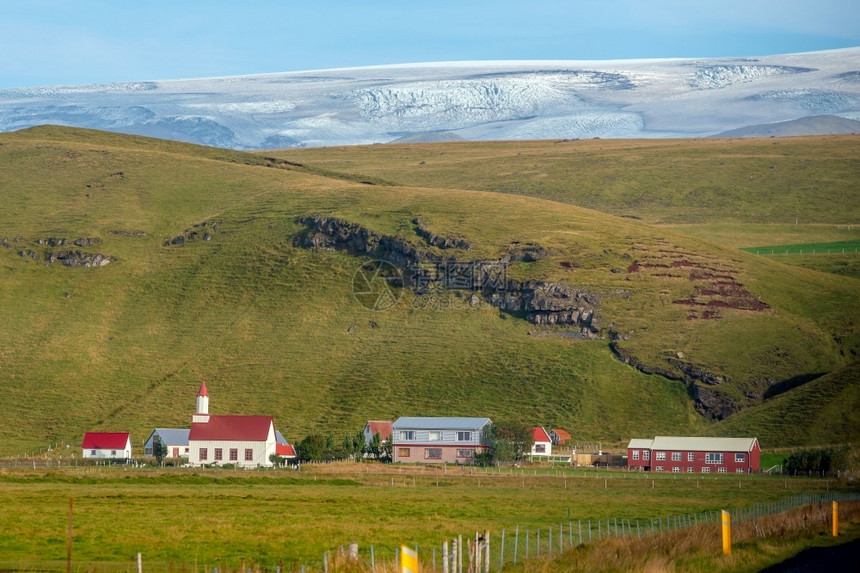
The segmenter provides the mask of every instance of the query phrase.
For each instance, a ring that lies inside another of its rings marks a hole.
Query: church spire
[[[196,400],[196,412],[193,417],[192,421],[196,423],[204,423],[208,422],[209,416],[208,409],[209,395],[204,381],[202,381]]]

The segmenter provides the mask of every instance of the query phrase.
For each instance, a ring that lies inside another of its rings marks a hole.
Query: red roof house
[[[130,434],[127,432],[86,432],[82,445],[82,458],[105,459],[131,459],[131,449]]]
[[[365,439],[365,444],[369,445],[373,437],[376,433],[379,433],[383,443],[390,441],[392,432],[392,421],[368,421],[365,425],[363,432]]]
[[[566,444],[567,442],[571,440],[572,436],[566,430],[556,428],[551,430],[550,435],[552,439],[553,444],[562,445]]]
[[[531,455],[536,456],[550,456],[551,454],[552,441],[548,432],[542,427],[531,428],[534,442],[531,451]]]
[[[761,450],[756,438],[692,437],[657,436],[653,439],[632,439],[628,445],[628,466],[632,469],[640,469],[645,471],[683,473],[755,473],[760,471],[760,460]]]
[[[288,459],[296,459],[296,453],[293,445],[289,444],[276,444],[276,454],[281,457]]]

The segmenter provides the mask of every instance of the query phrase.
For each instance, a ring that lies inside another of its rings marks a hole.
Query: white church
[[[272,467],[271,455],[276,453],[276,433],[271,416],[209,415],[209,396],[204,380],[201,384],[196,401],[196,412],[193,416],[188,438],[189,448],[189,465],[194,466],[231,464],[243,468]]]

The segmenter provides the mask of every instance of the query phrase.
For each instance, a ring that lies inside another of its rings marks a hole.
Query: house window
[[[400,441],[413,441],[415,438],[415,432],[411,430],[399,430]]]
[[[470,431],[458,431],[457,434],[457,441],[471,441],[471,436],[472,432]]]
[[[737,468],[735,473],[742,474],[746,473],[744,468]]]
[[[214,460],[217,461],[221,461],[223,458],[223,452],[222,448],[215,448],[214,451]]]
[[[650,460],[650,450],[643,450],[643,460]]]
[[[681,461],[682,457],[682,456],[681,452],[673,452],[672,455],[672,461]]]
[[[663,472],[664,470],[663,466],[656,466],[655,471],[658,472]]]
[[[111,456],[116,456],[117,451],[116,450],[112,450],[111,452]]]
[[[687,473],[694,473],[694,467],[690,466],[688,466],[687,469]]]
[[[702,473],[710,473],[711,469],[711,468],[707,466],[702,468]]]
[[[694,461],[694,452],[688,452],[687,457],[687,461]]]
[[[247,448],[244,451],[244,460],[247,461],[253,461],[253,449]]]
[[[236,448],[231,448],[229,451],[229,460],[232,461],[238,461],[238,449]]]
[[[474,456],[474,450],[472,449],[458,449],[457,452],[457,457],[462,458],[473,458]]]
[[[410,457],[410,448],[398,448],[397,455],[400,458],[406,458]]]
[[[430,431],[428,436],[428,440],[431,441],[441,441],[442,439],[442,432],[438,431]]]
[[[715,453],[707,452],[705,460],[707,464],[723,464],[723,453]]]
[[[635,460],[639,460],[639,450],[632,450],[632,459]]]
[[[206,461],[208,458],[208,449],[206,448],[199,448],[199,459],[202,461]]]
[[[190,448],[185,446],[184,451],[185,454],[189,454],[189,450]]]
[[[673,466],[672,471],[674,473],[679,473],[681,472],[681,468],[678,466]]]
[[[736,453],[735,456],[735,462],[745,462],[745,453]]]
[[[91,455],[94,456],[96,455],[96,450],[94,449],[92,450],[91,451]]]
[[[656,460],[661,461],[666,460],[666,452],[664,451],[659,451],[657,452],[656,453]]]
[[[441,460],[442,456],[442,448],[425,448],[425,459]]]
[[[718,473],[727,473],[727,468],[723,466],[718,468]]]
[[[535,453],[546,453],[546,445],[544,444],[535,444]]]

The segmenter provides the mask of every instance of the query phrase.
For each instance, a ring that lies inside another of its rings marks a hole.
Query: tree
[[[158,436],[153,437],[153,455],[156,459],[157,464],[161,464],[163,460],[168,454],[168,449],[166,445],[162,443]]]
[[[365,449],[366,453],[373,459],[379,459],[382,453],[382,444],[381,435],[378,431],[372,436],[371,440]]]
[[[284,458],[276,453],[272,453],[269,457],[269,461],[273,463],[275,467],[281,466],[284,462]]]
[[[297,445],[296,449],[297,459],[300,461],[325,461],[328,451],[326,438],[319,434],[312,434],[307,436]]]
[[[346,455],[357,461],[361,461],[361,456],[364,450],[365,441],[363,431],[359,430],[356,434],[351,435],[347,434],[344,439],[343,448]]]
[[[519,421],[504,421],[490,424],[486,431],[486,436],[490,440],[489,459],[490,463],[518,463],[522,461],[527,453],[531,451],[534,442],[531,427]]]

